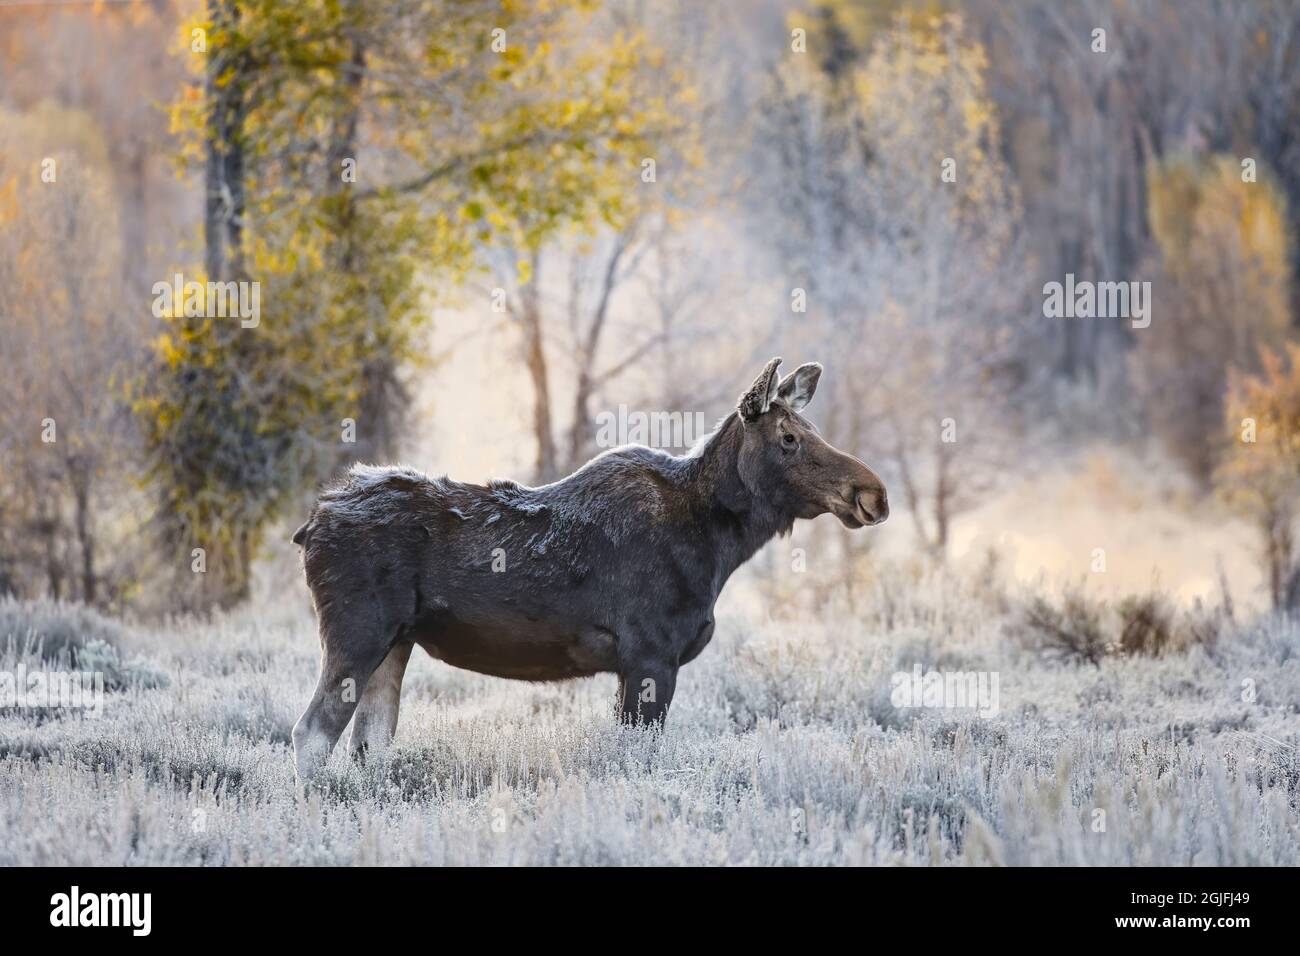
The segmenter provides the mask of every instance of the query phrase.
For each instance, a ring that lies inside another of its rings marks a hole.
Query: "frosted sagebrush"
[[[815,613],[786,618],[783,603],[761,600],[770,585],[746,568],[721,603],[718,634],[709,652],[683,672],[675,719],[660,733],[622,726],[607,706],[616,678],[606,675],[566,684],[506,682],[417,657],[408,667],[403,705],[408,715],[389,750],[360,765],[338,752],[307,796],[294,793],[288,730],[310,683],[315,654],[307,615],[279,602],[202,622],[131,634],[132,644],[170,678],[170,686],[113,692],[101,721],[0,713],[0,864],[138,865],[674,865],[1011,864],[1026,865],[1295,865],[1300,862],[1300,716],[1300,627],[1282,617],[1226,631],[1216,644],[1156,656],[1106,656],[1094,668],[1049,658],[1004,636],[1013,610],[951,574],[892,587],[893,604],[854,615],[841,597],[824,599]],[[998,716],[891,706],[890,676],[918,664],[1001,674]]]

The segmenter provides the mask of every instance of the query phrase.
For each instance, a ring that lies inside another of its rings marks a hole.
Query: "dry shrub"
[[[1155,656],[1171,648],[1175,640],[1176,628],[1173,610],[1161,594],[1152,592],[1144,595],[1133,595],[1123,598],[1116,609],[1119,620],[1118,650],[1122,653]]]
[[[1108,651],[1101,605],[1088,599],[1081,589],[1066,588],[1059,608],[1040,595],[1033,598],[1026,607],[1022,616],[1023,628],[1040,649],[1065,659],[1097,664]]]
[[[1059,606],[1038,594],[1029,601],[1020,617],[1019,632],[1042,651],[1063,659],[1098,664],[1107,655],[1154,656],[1185,650],[1193,645],[1212,646],[1217,640],[1226,618],[1224,608],[1208,610],[1198,601],[1192,609],[1179,613],[1165,594],[1157,590],[1123,597],[1113,606],[1103,599],[1089,597],[1081,587],[1066,587]]]

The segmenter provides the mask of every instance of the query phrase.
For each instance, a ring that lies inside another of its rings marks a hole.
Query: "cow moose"
[[[403,674],[415,645],[448,664],[488,675],[545,682],[611,672],[617,675],[623,720],[661,723],[670,709],[678,669],[699,655],[714,635],[714,604],[730,575],[776,535],[789,533],[794,522],[831,512],[850,530],[882,523],[889,511],[884,485],[862,461],[829,445],[800,413],[813,396],[823,367],[809,362],[781,380],[774,357],[715,430],[683,457],[636,445],[607,450],[564,479],[535,488],[497,479],[483,486],[430,477],[408,468],[355,465],[339,483],[323,491],[306,522],[296,533],[319,624],[322,652],[319,678],[313,697],[292,731],[297,779],[308,783],[323,766],[350,718],[354,723],[348,749],[358,756],[389,743],[396,729]]]

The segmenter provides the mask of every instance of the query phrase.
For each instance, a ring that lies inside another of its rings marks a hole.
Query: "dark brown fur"
[[[366,683],[382,664],[385,693],[394,693],[412,645],[417,644],[439,660],[481,673],[524,680],[556,680],[612,671],[620,676],[620,707],[626,719],[662,720],[671,702],[678,668],[698,655],[713,636],[713,606],[728,577],[774,535],[787,533],[795,520],[833,511],[848,528],[882,522],[889,512],[883,485],[865,464],[829,446],[798,412],[814,392],[821,366],[807,365],[778,382],[774,359],[732,412],[696,452],[680,458],[637,445],[605,452],[562,481],[534,488],[503,480],[477,485],[427,477],[410,469],[355,466],[343,481],[322,494],[307,523],[295,533],[319,618],[323,655],[318,692],[293,732],[300,774],[309,774],[332,747],[359,701],[369,718],[396,726],[396,702],[365,707]]]

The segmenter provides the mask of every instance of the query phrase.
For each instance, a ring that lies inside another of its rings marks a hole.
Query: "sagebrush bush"
[[[22,600],[6,597],[0,600],[0,645],[11,643],[17,646],[27,645],[37,649],[42,658],[51,661],[61,659],[75,662],[77,654],[89,644],[97,641],[120,650],[126,636],[126,627],[83,604],[48,600]]]
[[[1079,589],[1067,589],[1059,608],[1042,595],[1033,596],[1024,608],[1022,616],[1023,627],[1037,640],[1041,649],[1064,658],[1096,664],[1109,652],[1110,643],[1106,636],[1102,605],[1091,600]]]
[[[1133,595],[1123,598],[1116,609],[1119,620],[1119,635],[1116,643],[1119,651],[1128,654],[1156,655],[1172,648],[1176,639],[1174,611],[1164,597],[1154,592],[1144,595]]]
[[[124,625],[83,604],[43,600],[27,601],[5,598],[0,600],[0,650],[8,658],[32,657],[54,667],[69,667],[77,670],[103,674],[106,689],[117,690],[132,686],[151,687],[166,686],[167,677],[157,667],[142,657],[129,655],[124,648],[130,633]]]

